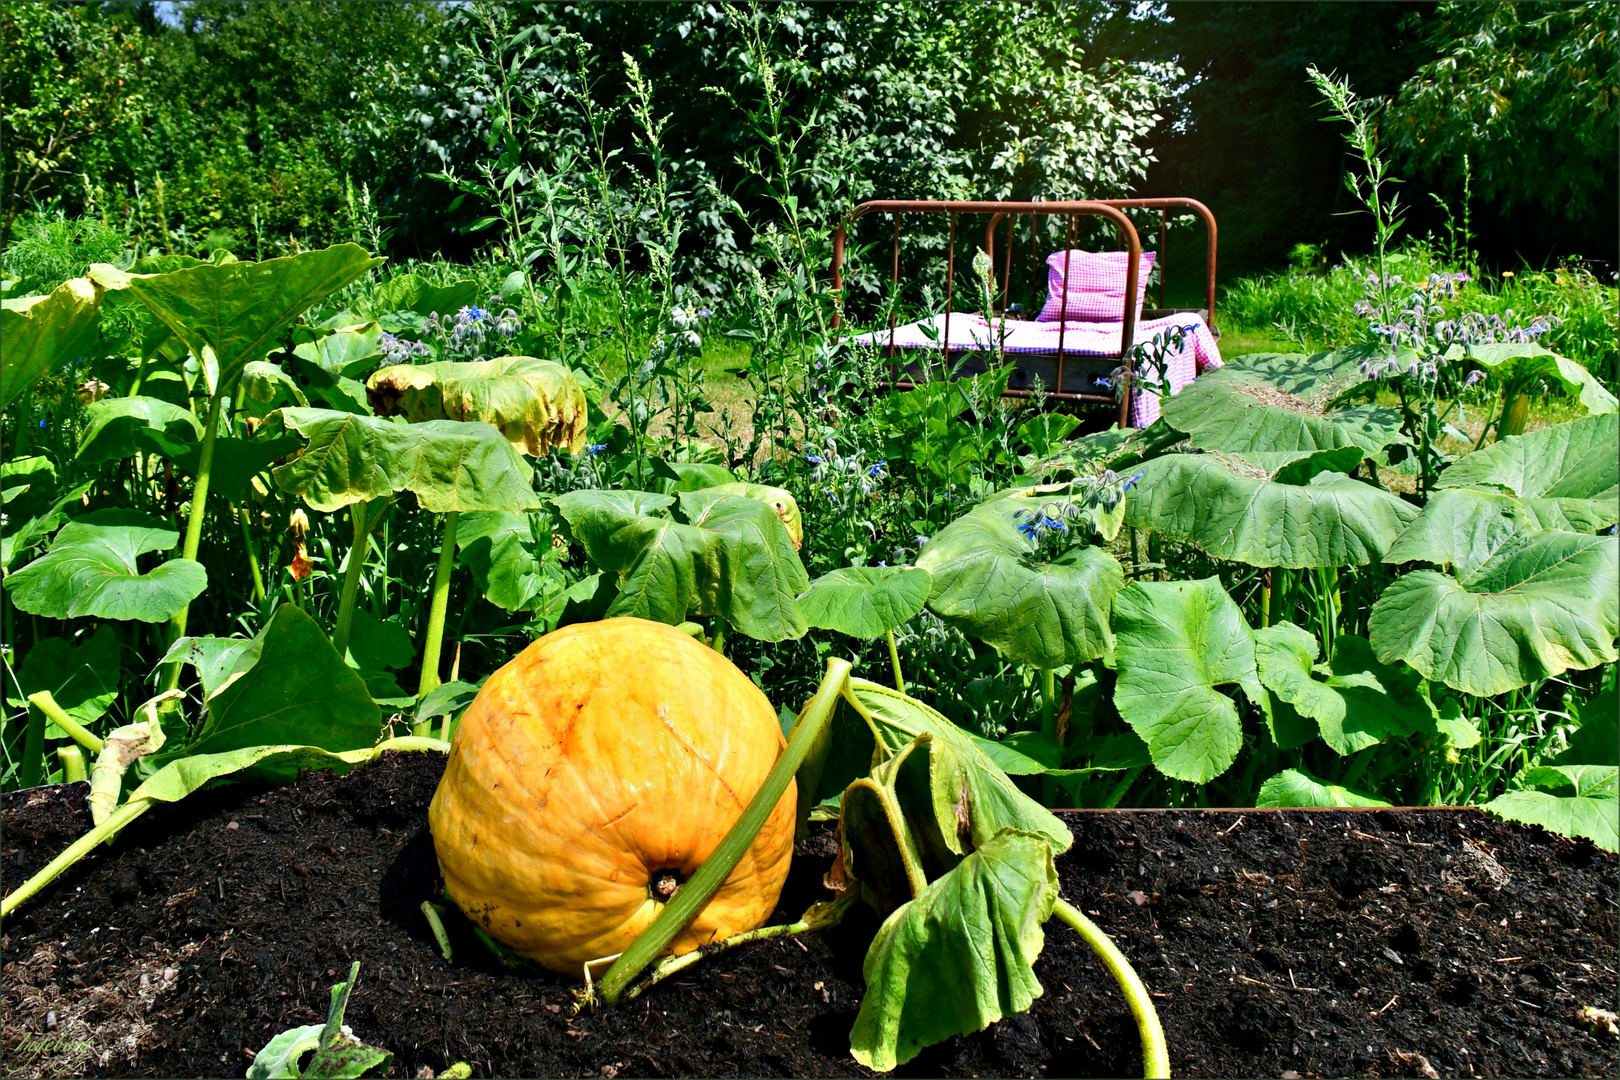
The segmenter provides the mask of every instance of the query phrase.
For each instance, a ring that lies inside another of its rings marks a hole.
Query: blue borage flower
[[[591,443],[585,447],[586,453],[590,456],[594,456],[598,455],[608,448],[606,443]]]

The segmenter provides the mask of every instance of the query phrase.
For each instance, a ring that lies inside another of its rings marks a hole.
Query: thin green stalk
[[[27,701],[39,710],[43,715],[69,735],[73,740],[92,754],[99,754],[103,747],[103,741],[74,720],[61,708],[49,691],[40,691],[28,696]]]
[[[21,787],[28,788],[39,785],[43,778],[44,766],[46,717],[42,709],[34,707],[28,710],[23,756],[20,767],[19,782]]]
[[[368,521],[370,503],[364,501],[351,504],[350,513],[354,538],[348,556],[334,632],[333,646],[341,657],[345,653],[352,625],[353,610],[360,579],[369,549],[370,526],[375,519]]]
[[[716,617],[716,624],[711,643],[713,650],[723,656],[728,624],[722,617]]]
[[[63,769],[63,783],[71,783],[85,781],[87,777],[86,763],[83,751],[78,745],[60,747],[56,752]]]
[[[124,827],[151,807],[154,802],[149,799],[144,798],[126,802],[101,823],[94,826],[55,858],[43,869],[0,901],[0,919],[7,917],[18,906],[38,893],[102,842],[114,838]]]
[[[224,397],[224,387],[220,385],[212,396],[204,428],[186,533],[181,555],[182,559],[195,560],[198,552],[204,519],[219,418]],[[177,612],[171,621],[171,642],[185,636],[189,611],[189,603]],[[163,689],[170,690],[177,688],[183,664],[177,661],[170,666]]]
[[[251,535],[251,515],[249,509],[245,506],[240,508],[238,516],[241,526],[244,545],[246,550],[253,583],[253,598],[256,604],[262,606],[266,597],[264,582],[256,548]]]
[[[1260,608],[1260,623],[1262,628],[1269,627],[1271,623],[1272,595],[1272,586],[1271,569],[1263,571]]]
[[[651,967],[647,976],[624,992],[620,1002],[633,1000],[661,981],[694,965],[703,959],[738,946],[757,941],[829,928],[839,923],[848,909],[858,897],[858,892],[853,890],[833,901],[817,903],[811,907],[801,919],[793,923],[772,925],[741,933],[679,956],[666,957]]]
[[[419,698],[440,685],[439,670],[443,632],[455,553],[458,512],[450,511],[445,516],[444,534],[434,581],[429,619],[425,632],[422,667],[418,693]]]
[[[437,942],[444,958],[447,963],[452,962],[453,953],[451,944],[446,930],[442,920],[442,910],[430,901],[422,901],[420,909],[424,915]]]
[[[1116,981],[1136,1021],[1142,1044],[1145,1080],[1170,1077],[1170,1067],[1167,1045],[1161,1024],[1149,992],[1124,955],[1106,934],[1071,904],[1059,898],[1053,910],[1060,920],[1076,931],[1102,962]]]
[[[692,877],[685,882],[651,925],[632,944],[610,968],[600,985],[600,999],[608,1005],[616,1004],[629,985],[701,911],[746,852],[822,732],[829,726],[840,694],[847,684],[850,663],[840,659],[829,659],[822,684],[797,721],[790,740],[765,781],[721,843]]]
[[[1044,668],[1040,670],[1040,686],[1043,708],[1043,733],[1055,739],[1056,735],[1057,705],[1055,669]]]
[[[1135,767],[1125,771],[1103,804],[1103,808],[1110,809],[1116,808],[1124,796],[1143,771],[1143,767]]]
[[[885,632],[885,636],[895,679],[895,686],[898,692],[905,695],[906,691],[896,640],[892,628]]]

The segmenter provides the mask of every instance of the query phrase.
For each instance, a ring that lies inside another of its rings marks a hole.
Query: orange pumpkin
[[[465,914],[513,950],[553,970],[579,976],[583,963],[622,952],[656,918],[674,888],[707,860],[763,783],[785,744],[775,711],[763,693],[726,658],[675,628],[633,617],[564,627],[538,640],[488,679],[458,726],[445,772],[430,806],[429,821],[446,890]],[[791,782],[747,852],[712,899],[670,947],[677,955],[762,924],[772,912],[790,866],[796,790]]]

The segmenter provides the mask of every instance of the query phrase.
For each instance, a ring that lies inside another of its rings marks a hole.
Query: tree
[[[0,11],[0,82],[6,87],[2,137],[0,141],[0,173],[5,209],[0,241],[8,240],[14,220],[29,202],[54,199],[66,179],[82,171],[80,151],[88,142],[139,122],[145,104],[136,83],[144,58],[128,18],[106,12],[97,4],[5,4]]]
[[[1474,192],[1485,201],[1499,201],[1505,209],[1536,207],[1571,221],[1587,217],[1599,201],[1612,214],[1617,177],[1616,128],[1620,88],[1617,79],[1616,6],[1609,0],[1588,0],[1573,4],[1459,3],[1452,0],[1420,24],[1424,40],[1436,55],[1402,85],[1385,126],[1409,166],[1442,183],[1458,184],[1465,155],[1471,164]]]

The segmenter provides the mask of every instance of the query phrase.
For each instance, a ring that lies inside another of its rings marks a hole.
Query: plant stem
[[[23,757],[20,768],[19,783],[22,788],[34,787],[41,783],[44,769],[44,735],[46,723],[46,717],[43,711],[36,707],[28,709]]]
[[[354,538],[348,556],[334,632],[333,644],[340,657],[345,654],[352,625],[353,610],[359,582],[369,548],[368,502],[363,501],[351,504],[350,513]],[[435,603],[438,598],[436,580]]]
[[[40,892],[43,888],[90,852],[102,841],[114,838],[124,827],[151,807],[154,802],[149,799],[143,798],[124,803],[100,824],[94,826],[49,863],[46,867],[0,901],[0,918],[7,917],[19,905]]]
[[[1054,908],[1054,914],[1078,933],[1104,964],[1116,981],[1135,1019],[1141,1038],[1144,1060],[1144,1079],[1170,1077],[1170,1066],[1165,1036],[1150,994],[1124,955],[1106,934],[1071,904],[1059,898]]]
[[[239,509],[239,519],[241,526],[244,545],[246,550],[253,584],[253,598],[256,604],[263,606],[266,594],[263,577],[255,545],[252,539],[250,523],[251,517],[249,509],[245,505]]]
[[[781,797],[814,743],[830,724],[839,695],[848,681],[849,661],[830,658],[822,684],[795,724],[791,739],[764,782],[715,851],[673,897],[660,914],[611,967],[600,984],[601,1000],[609,1005],[616,1004],[627,987],[699,913],[742,858]]]
[[[452,962],[453,953],[450,941],[442,920],[442,914],[439,908],[430,901],[423,901],[420,908],[427,921],[438,944],[446,963]]]
[[[199,549],[220,412],[225,394],[223,386],[218,386],[212,396],[204,428],[186,533],[181,555],[182,559],[195,560]],[[171,621],[171,642],[185,636],[189,611],[189,603],[177,612]],[[170,666],[163,689],[170,690],[177,688],[183,665],[177,661]]]
[[[851,891],[838,899],[813,905],[799,921],[769,926],[737,934],[680,956],[666,957],[650,968],[647,976],[624,992],[620,1001],[633,1000],[657,983],[694,965],[703,959],[738,946],[761,940],[794,935],[812,930],[822,930],[838,924],[857,897],[857,892]]]
[[[885,633],[897,691],[904,694],[906,690],[896,641],[892,628]]]
[[[444,625],[456,546],[458,512],[452,511],[445,515],[444,533],[434,580],[429,620],[425,632],[422,667],[418,693],[418,698],[440,685],[439,668]]]
[[[69,735],[77,743],[93,754],[99,754],[103,746],[103,740],[93,734],[70,717],[60,706],[49,691],[40,691],[28,696],[28,702],[36,707],[43,715]]]
[[[1263,571],[1260,611],[1260,622],[1262,628],[1269,627],[1271,623],[1272,597],[1272,573],[1269,568]]]
[[[713,650],[723,656],[728,624],[722,617],[717,617],[715,630],[711,642]]]
[[[1103,808],[1108,809],[1116,808],[1128,790],[1144,770],[1141,766],[1126,770],[1103,804]]]
[[[63,769],[63,783],[72,783],[87,780],[87,774],[84,754],[81,748],[76,745],[60,747],[56,752]]]

